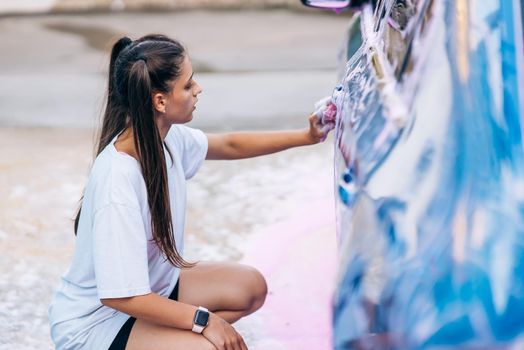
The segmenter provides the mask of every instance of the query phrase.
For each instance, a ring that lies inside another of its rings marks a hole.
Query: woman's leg
[[[194,333],[192,331],[176,329],[171,327],[163,326],[138,319],[133,326],[125,350],[190,350],[216,350],[215,346],[200,334]]]
[[[182,269],[179,280],[178,301],[198,306],[203,306],[231,323],[257,310],[263,305],[267,292],[267,287],[264,277],[255,269],[248,266],[235,263],[217,263],[199,262],[195,267],[188,269]],[[161,350],[217,350],[214,346],[201,335],[192,332],[159,325],[138,319],[133,326],[127,343],[126,350],[146,350],[150,349]]]
[[[265,279],[259,271],[249,266],[236,263],[218,262],[199,262],[194,268],[182,269],[180,276],[180,285],[178,301],[197,306],[204,306],[227,321],[231,323],[258,310],[264,303],[267,293],[267,287]]]

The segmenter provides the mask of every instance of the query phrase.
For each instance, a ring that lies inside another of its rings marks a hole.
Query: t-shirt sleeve
[[[99,299],[127,297],[151,293],[148,270],[147,239],[141,214],[138,208],[116,203],[109,203],[95,212],[93,227],[93,254],[95,274]]]
[[[206,157],[208,148],[208,141],[206,135],[200,130],[180,125],[174,126],[176,132],[171,136],[177,139],[174,141],[181,146],[181,161],[184,172],[185,178],[189,179],[194,176],[201,166]]]

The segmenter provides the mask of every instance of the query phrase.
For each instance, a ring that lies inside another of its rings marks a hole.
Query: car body
[[[521,3],[517,0],[454,0],[379,0],[373,3],[362,4],[350,22],[343,57],[348,58],[341,75],[340,85],[333,95],[338,111],[335,133],[335,188],[337,195],[337,222],[341,259],[337,289],[334,299],[334,349],[461,349],[524,348],[524,157],[523,144],[524,70]]]

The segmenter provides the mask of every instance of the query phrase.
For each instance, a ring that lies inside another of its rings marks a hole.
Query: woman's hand
[[[335,123],[322,124],[316,114],[312,114],[309,118],[309,124],[310,124],[308,133],[308,137],[313,145],[317,143],[322,142],[326,139],[329,132],[335,128]]]
[[[308,136],[312,143],[323,142],[326,138],[329,132],[330,131],[335,128],[336,120],[336,116],[337,110],[335,106],[332,101],[331,96],[328,96],[320,100],[315,103],[315,112],[309,117],[309,121],[310,125]]]
[[[230,324],[220,317],[210,312],[209,315],[209,322],[208,324],[202,333],[204,337],[208,340],[219,350],[246,350],[248,349],[242,337]]]

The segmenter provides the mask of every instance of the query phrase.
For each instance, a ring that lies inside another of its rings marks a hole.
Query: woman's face
[[[161,115],[165,122],[172,124],[179,124],[186,123],[192,120],[193,116],[193,112],[196,108],[196,104],[198,100],[198,96],[202,91],[201,87],[198,84],[193,78],[193,71],[191,63],[187,55],[186,54],[181,67],[181,73],[179,77],[172,86],[172,90],[168,94],[163,94],[165,111]],[[158,104],[155,108],[159,111]]]

